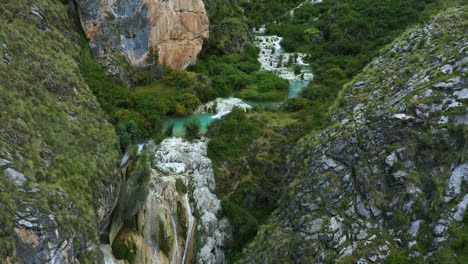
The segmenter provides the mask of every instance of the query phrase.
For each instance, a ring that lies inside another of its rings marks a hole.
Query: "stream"
[[[299,96],[302,89],[306,87],[313,78],[310,66],[304,63],[305,54],[297,53],[285,53],[280,44],[283,38],[276,36],[264,36],[265,28],[261,27],[258,31],[254,31],[255,35],[254,44],[260,48],[259,61],[261,64],[261,70],[266,71],[278,71],[279,76],[289,81],[290,85],[287,94],[287,98],[294,98]],[[198,110],[192,115],[184,117],[175,117],[164,119],[163,128],[166,129],[173,125],[173,136],[178,137],[183,137],[185,133],[184,126],[184,122],[195,120],[199,121],[201,125],[201,134],[205,134],[207,130],[207,126],[214,120],[219,118],[223,115],[228,113],[235,106],[240,106],[245,109],[245,105],[252,107],[256,106],[267,107],[277,107],[284,101],[263,102],[257,101],[243,100],[232,97],[227,98],[221,98],[215,99],[220,105],[227,101],[228,109],[217,109],[216,113],[209,113]],[[291,58],[294,62],[292,63],[301,66],[301,74],[295,75],[292,65],[287,67],[287,63]],[[237,105],[233,105],[228,101],[237,100]],[[206,108],[205,105],[212,103],[212,101],[199,107],[199,109]]]

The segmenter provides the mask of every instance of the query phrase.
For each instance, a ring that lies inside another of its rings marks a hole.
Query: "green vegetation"
[[[102,204],[115,198],[108,190],[118,188],[121,180],[116,171],[120,154],[118,138],[111,124],[107,122],[104,113],[98,107],[98,103],[81,76],[78,60],[79,49],[79,36],[68,12],[68,8],[62,1],[42,0],[33,1],[17,0],[3,2],[0,6],[0,119],[0,156],[14,162],[14,169],[24,174],[27,180],[21,188],[9,181],[3,174],[5,167],[0,168],[0,262],[4,262],[6,257],[14,255],[16,242],[14,237],[15,215],[29,207],[33,208],[37,218],[53,214],[58,224],[58,231],[62,237],[78,237],[71,246],[85,259],[85,255],[93,254],[87,246],[98,242],[96,227],[97,220],[95,209],[102,208]],[[33,4],[44,14],[44,21],[30,11]],[[25,261],[9,258],[12,263]],[[37,188],[38,192],[31,192],[32,188]]]
[[[151,158],[143,149],[139,155],[137,146],[133,145],[129,151],[129,159],[132,161],[127,169],[127,179],[124,192],[120,197],[119,204],[119,211],[122,216],[124,216],[124,219],[133,218],[136,213],[145,203],[149,190],[148,183],[150,179],[150,171],[149,162]]]
[[[179,178],[177,178],[176,181],[176,189],[179,194],[187,193],[187,188],[184,182]]]
[[[248,118],[246,114],[242,109],[235,107],[232,112],[226,115],[222,118],[214,121],[209,125],[207,134],[211,139],[208,145],[208,157],[215,163],[220,163],[228,160],[232,160],[238,158],[246,151],[252,140],[258,138],[261,134],[262,128],[262,124],[252,118]]]
[[[306,60],[312,67],[314,74],[314,80],[303,92],[302,96],[308,100],[308,106],[303,108],[301,121],[309,129],[317,129],[322,126],[327,115],[329,106],[335,101],[342,86],[353,78],[377,53],[380,48],[389,43],[410,25],[425,20],[442,5],[442,1],[436,0],[429,0],[421,1],[417,0],[377,1],[366,0],[352,1],[325,0],[314,4],[306,3],[294,10],[294,16],[289,15],[289,11],[298,6],[301,1],[288,0],[258,1],[252,1],[242,0],[239,5],[246,11],[247,23],[252,27],[258,27],[266,23],[267,35],[278,35],[284,37],[281,45],[288,52],[302,52],[308,54]],[[309,113],[314,113],[312,118]]]
[[[239,250],[243,248],[247,242],[253,238],[256,234],[259,224],[256,218],[252,216],[249,212],[237,204],[237,202],[232,202],[228,197],[224,197],[221,202],[224,214],[228,217],[233,228],[233,234],[235,238],[233,241],[234,244],[232,248],[235,250]],[[233,262],[234,258],[230,261]],[[235,254],[233,257],[235,258]]]
[[[265,223],[267,218],[276,207],[283,186],[284,175],[277,169],[284,166],[286,154],[283,148],[299,138],[291,134],[287,136],[282,135],[281,129],[293,128],[296,121],[290,117],[294,115],[283,111],[265,111],[261,108],[256,112],[246,114],[242,110],[235,108],[234,111],[219,120],[213,122],[208,131],[212,138],[208,146],[208,155],[214,162],[216,170],[217,196],[223,197],[222,202],[223,212],[229,219],[233,227],[233,240],[232,251],[227,255],[229,263],[233,263],[240,258],[242,249],[255,235],[260,225]]]
[[[257,72],[251,75],[251,76],[255,83],[255,84],[248,85],[240,90],[236,95],[236,97],[249,100],[260,101],[279,101],[283,100],[286,96],[287,89],[289,88],[289,82],[286,80],[279,77],[271,72]]]
[[[186,136],[187,140],[192,141],[195,139],[201,138],[200,137],[200,132],[201,126],[200,122],[196,119],[193,120],[184,122],[185,134],[185,138]]]
[[[141,85],[132,90],[127,88],[115,78],[107,75],[105,70],[101,67],[91,53],[86,38],[82,35],[81,55],[83,76],[89,86],[95,94],[101,106],[108,116],[110,121],[116,126],[116,130],[120,138],[121,146],[123,150],[131,144],[137,143],[152,136],[163,137],[162,128],[162,119],[167,116],[183,116],[190,115],[203,102],[213,99],[218,95],[211,87],[205,77],[193,73],[167,68],[163,69],[160,65],[154,64],[147,69],[142,69],[136,78]],[[150,51],[149,62],[157,62],[157,51]]]

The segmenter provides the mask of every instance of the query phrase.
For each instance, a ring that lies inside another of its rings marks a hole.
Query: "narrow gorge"
[[[63,264],[155,264],[328,263],[345,264],[468,263],[468,5],[463,0],[397,0],[391,1],[339,0],[133,0],[4,0],[0,6],[0,194],[0,263]]]

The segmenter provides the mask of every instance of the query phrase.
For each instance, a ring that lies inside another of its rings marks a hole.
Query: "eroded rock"
[[[116,52],[122,52],[131,64],[140,66],[145,64],[150,48],[155,48],[159,50],[159,63],[178,69],[184,69],[189,65],[195,63],[198,53],[202,50],[203,39],[208,38],[209,32],[208,27],[209,23],[204,4],[202,0],[170,0],[164,1],[142,0],[131,1],[127,0],[109,1],[93,0],[89,1],[78,1],[79,11],[81,23],[87,37],[90,41],[90,46],[94,55],[102,59],[109,57]]]

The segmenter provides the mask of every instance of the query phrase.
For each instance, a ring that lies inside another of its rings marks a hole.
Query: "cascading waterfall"
[[[187,211],[189,224],[186,241],[185,243],[185,247],[183,255],[182,264],[186,263],[185,262],[186,256],[189,246],[192,233],[193,226],[194,222],[194,219],[190,205],[188,194],[187,192],[185,195],[186,205],[186,207]]]
[[[116,263],[112,254],[111,251],[110,245],[101,245],[101,250],[104,256],[104,263],[107,264],[116,264]]]
[[[172,206],[170,209],[170,213],[171,221],[173,226],[174,232],[174,254],[171,260],[171,263],[177,263],[177,259],[179,258],[179,249],[178,245],[177,228],[176,223],[174,219],[174,210]],[[173,202],[173,193],[171,189],[171,205]]]
[[[206,155],[207,151],[208,140],[205,138],[192,142],[186,141],[180,138],[169,138],[162,141],[155,149],[155,155],[154,165],[158,168],[155,172],[154,177],[159,179],[168,185],[167,194],[169,200],[173,200],[172,196],[176,189],[174,184],[177,179],[184,179],[191,182],[191,189],[194,191],[190,193],[194,200],[196,208],[200,214],[200,225],[205,231],[202,235],[202,241],[206,241],[195,253],[195,262],[200,263],[225,263],[224,249],[230,236],[230,226],[229,221],[225,218],[218,218],[222,210],[220,202],[214,193],[215,186],[214,173],[211,161]],[[179,251],[184,255],[174,253],[170,262],[179,264],[187,261],[191,256],[190,247],[190,243],[193,243],[192,235],[195,231],[195,218],[192,214],[192,212],[188,193],[181,193],[185,198],[185,203],[182,201],[183,197],[179,197],[181,202],[178,206],[184,207],[187,212],[187,237],[185,243],[184,249]],[[168,201],[167,207],[175,208],[170,211],[170,215],[174,231],[174,240],[177,239],[176,223],[174,211],[176,206],[172,201]]]
[[[148,214],[150,215],[147,217],[146,230],[146,243],[154,250],[152,259],[154,263],[156,257],[159,250],[159,247],[157,238],[153,240],[152,233],[157,234],[158,232],[158,226],[157,213],[156,206],[158,194],[157,188],[156,187],[152,190],[151,194],[150,203],[149,209],[154,211],[154,213],[150,212]],[[154,230],[156,232],[151,232]]]

